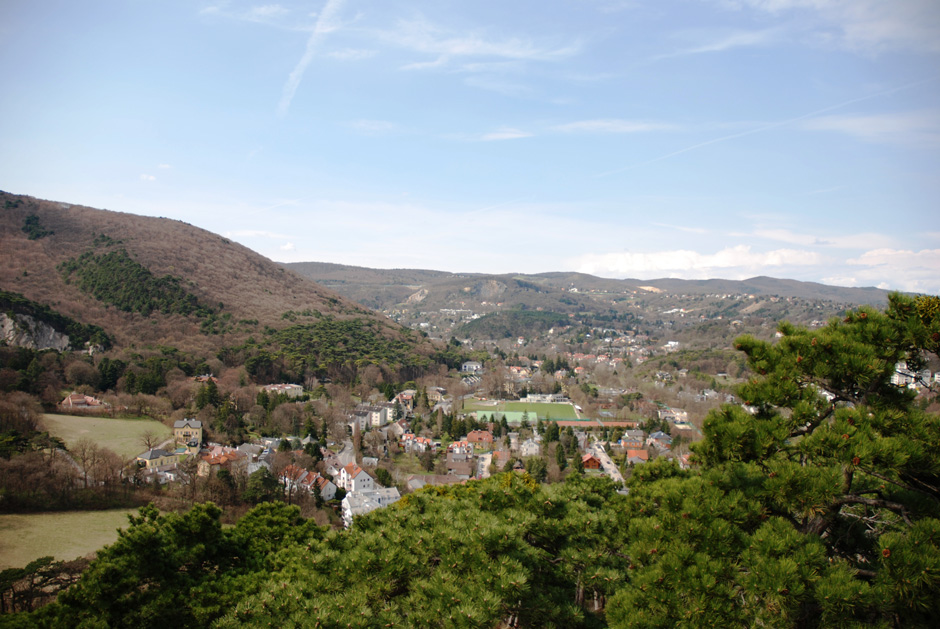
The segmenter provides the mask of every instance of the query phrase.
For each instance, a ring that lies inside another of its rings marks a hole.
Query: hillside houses
[[[78,411],[100,411],[110,406],[95,397],[72,391],[58,406],[60,410],[73,412]]]
[[[348,492],[357,492],[370,491],[375,489],[375,481],[367,472],[355,463],[350,463],[341,469],[337,478],[337,485]]]
[[[601,461],[594,455],[589,453],[582,455],[581,462],[584,469],[591,469],[596,470],[602,468]]]
[[[207,477],[211,474],[217,474],[219,470],[224,469],[231,471],[234,468],[245,468],[249,462],[249,458],[246,453],[235,448],[216,445],[201,453],[197,466],[197,475],[201,477]]]
[[[541,454],[541,444],[533,438],[524,440],[519,448],[520,455],[525,458],[527,457],[538,456]]]
[[[493,435],[490,431],[484,430],[473,430],[467,434],[466,441],[471,444],[480,444],[483,446],[492,446],[493,442]]]
[[[348,528],[352,525],[355,517],[389,505],[400,499],[400,493],[396,487],[387,488],[379,486],[369,474],[355,463],[350,463],[341,469],[337,478],[337,484],[347,492],[342,502],[342,518],[344,525]]]
[[[358,425],[360,431],[365,431],[371,428],[378,428],[393,422],[395,418],[395,403],[390,403],[370,404],[359,404],[353,411],[350,418],[350,427],[354,423]]]
[[[666,450],[669,449],[672,443],[672,437],[669,435],[661,431],[656,431],[649,435],[646,442],[648,446],[656,447],[662,450]]]
[[[201,447],[203,436],[203,430],[201,421],[193,419],[185,419],[174,422],[173,429],[174,439],[175,443],[186,448],[188,452],[194,454],[198,452]]]
[[[625,457],[626,462],[630,465],[636,465],[648,462],[649,458],[649,453],[647,450],[638,448],[636,449],[626,449]]]
[[[474,451],[474,446],[469,441],[463,440],[450,442],[447,447],[447,452],[452,453],[466,455],[472,455]]]
[[[625,431],[619,442],[620,447],[627,449],[638,449],[643,447],[645,443],[645,433],[641,430],[634,429]]]
[[[399,444],[403,452],[414,453],[427,452],[425,451],[436,452],[438,444],[426,437],[419,437],[408,431],[400,437]]]
[[[302,385],[292,384],[270,384],[262,387],[263,392],[264,391],[269,395],[286,395],[288,398],[293,399],[303,396],[304,392]]]
[[[468,480],[475,477],[477,469],[475,458],[472,454],[467,454],[450,452],[446,454],[445,466],[447,474],[462,480]]]
[[[165,471],[170,468],[175,468],[179,460],[178,456],[174,452],[170,452],[157,448],[153,448],[137,456],[136,460],[138,464],[150,472],[159,471]]]
[[[468,374],[479,375],[483,373],[483,366],[481,362],[477,361],[465,361],[461,366],[460,371],[464,374]]]
[[[279,476],[279,480],[289,495],[295,492],[302,491],[312,496],[318,489],[322,500],[327,501],[331,500],[336,496],[337,487],[333,482],[316,472],[312,472],[291,464],[286,467]]]

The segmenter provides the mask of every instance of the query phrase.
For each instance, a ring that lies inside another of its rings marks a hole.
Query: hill
[[[299,262],[280,265],[365,304],[371,295],[372,307],[384,309],[410,302],[437,305],[461,295],[472,297],[510,299],[510,305],[528,300],[531,307],[542,296],[568,292],[605,292],[662,294],[695,296],[720,293],[786,297],[811,300],[824,300],[849,305],[885,306],[889,291],[871,287],[842,287],[762,276],[739,281],[722,279],[690,280],[667,278],[648,280],[603,278],[577,272],[549,272],[537,274],[505,274],[455,273],[440,271],[408,269],[378,269],[319,262]]]
[[[683,329],[685,338],[716,338],[716,323],[739,321],[750,331],[784,319],[805,324],[822,321],[860,305],[884,306],[889,292],[873,288],[849,288],[759,276],[746,280],[612,279],[571,272],[495,275],[400,269],[384,270],[309,262],[282,265],[412,327],[424,330],[433,336],[497,340],[524,335],[527,342],[539,336],[551,345],[558,341],[559,328],[568,329],[569,340],[584,339],[588,329],[628,331],[659,337],[667,329],[671,337]],[[719,332],[724,342],[742,330],[736,329]],[[549,340],[545,333],[554,328],[555,333]]]
[[[265,337],[276,342],[276,335],[292,328],[351,324],[381,343],[402,343],[402,351],[427,355],[432,350],[423,339],[337,293],[282,267],[237,243],[180,221],[89,208],[0,192],[0,289],[20,301],[20,306],[78,330],[80,325],[97,325],[118,348],[154,345],[179,347],[205,354]]]

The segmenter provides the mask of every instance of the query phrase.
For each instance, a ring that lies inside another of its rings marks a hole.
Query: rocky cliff
[[[20,314],[15,314],[11,317],[5,313],[0,313],[0,340],[8,345],[40,350],[47,349],[54,349],[61,352],[69,348],[70,340],[67,335],[56,331],[53,327],[46,323],[39,321],[28,315]]]

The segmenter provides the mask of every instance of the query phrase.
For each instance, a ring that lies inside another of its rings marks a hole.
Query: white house
[[[520,445],[520,453],[522,457],[540,456],[541,452],[540,444],[532,439],[527,439]]]
[[[301,481],[300,486],[308,492],[312,494],[315,487],[319,489],[321,498],[325,501],[332,500],[335,496],[337,488],[334,483],[317,473],[310,473]]]
[[[478,361],[465,361],[461,366],[460,372],[464,373],[468,373],[475,374],[479,373],[483,371],[483,365]]]
[[[375,489],[374,479],[364,470],[355,463],[350,463],[340,470],[338,478],[338,485],[348,492],[367,492]]]
[[[266,393],[275,395],[284,394],[290,398],[294,398],[301,397],[304,393],[302,385],[290,384],[273,384],[262,387],[262,388]]]
[[[342,501],[343,511],[342,519],[346,528],[351,527],[355,517],[365,514],[393,503],[401,498],[397,488],[381,488],[371,491],[358,491],[347,494]]]

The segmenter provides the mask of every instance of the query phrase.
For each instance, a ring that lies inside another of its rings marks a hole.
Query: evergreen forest
[[[205,317],[214,313],[213,308],[201,303],[195,295],[187,291],[182,280],[171,275],[157,277],[145,266],[134,260],[124,247],[101,254],[90,251],[60,264],[59,269],[66,281],[76,281],[80,288],[100,301],[113,305],[125,312],[136,312],[148,317],[154,310],[166,314],[178,314]]]

